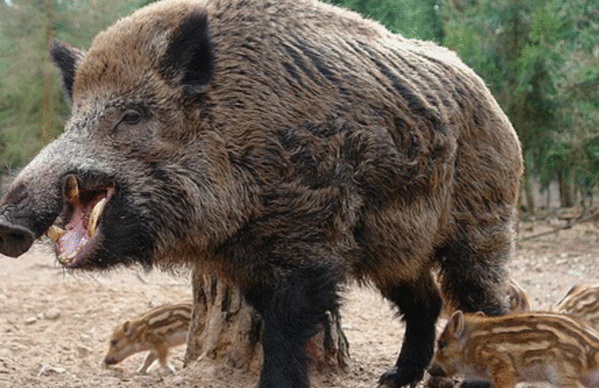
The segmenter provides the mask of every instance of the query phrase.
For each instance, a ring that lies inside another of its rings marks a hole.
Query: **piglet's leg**
[[[493,383],[494,387],[499,388],[515,388],[517,381],[515,376],[516,372],[511,362],[504,360],[500,361],[495,363],[491,368],[491,373],[493,377]],[[577,386],[573,380],[574,385],[572,386]]]
[[[147,356],[143,363],[137,371],[138,374],[147,374],[148,369],[153,363],[156,359],[157,357],[155,351],[150,351]]]
[[[169,349],[168,344],[164,343],[161,343],[157,345],[156,349],[157,357],[163,371],[167,373],[171,374],[175,372],[174,368],[169,364],[168,363],[168,355]]]

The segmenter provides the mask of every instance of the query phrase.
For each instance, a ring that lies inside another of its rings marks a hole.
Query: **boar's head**
[[[197,248],[236,223],[237,215],[228,213],[234,207],[233,188],[226,184],[229,168],[222,139],[213,131],[206,130],[209,89],[214,73],[214,55],[205,12],[183,3],[169,7],[139,11],[133,16],[123,19],[96,37],[88,51],[83,51],[55,41],[50,46],[51,56],[61,72],[66,94],[72,101],[71,115],[61,136],[42,150],[18,175],[0,202],[0,253],[15,257],[27,251],[34,241],[45,233],[55,242],[57,256],[64,267],[90,269],[107,268],[117,264],[141,263],[148,266],[159,259],[170,257],[175,260],[190,252],[190,244]]]

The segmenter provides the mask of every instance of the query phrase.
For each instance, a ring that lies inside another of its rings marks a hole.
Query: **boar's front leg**
[[[262,339],[264,355],[262,370],[258,388],[304,388],[310,386],[307,370],[308,357],[304,349],[307,342],[317,332],[317,326],[325,317],[327,311],[337,309],[339,301],[337,290],[340,279],[326,264],[315,264],[311,267],[288,271],[293,273],[270,284],[244,291],[245,298],[262,316],[264,325]]]
[[[395,366],[383,374],[380,378],[378,388],[398,388],[409,384],[413,385],[422,379],[425,369],[433,356],[435,336],[435,326],[442,304],[442,300],[438,289],[430,273],[426,272],[416,281],[407,282],[381,288],[382,294],[397,306],[406,324],[406,328],[401,351]]]

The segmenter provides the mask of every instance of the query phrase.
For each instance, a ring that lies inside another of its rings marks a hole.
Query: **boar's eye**
[[[110,345],[111,347],[115,347],[118,343],[118,340],[116,339],[114,339],[110,341]]]
[[[135,125],[140,123],[143,117],[142,114],[137,111],[133,110],[128,110],[130,111],[126,111],[122,117],[120,122],[125,124],[128,125]]]
[[[116,135],[119,131],[128,127],[132,127],[137,126],[141,124],[151,116],[148,111],[142,107],[138,108],[137,107],[128,109],[122,112],[120,118],[114,121],[110,132],[112,136]]]

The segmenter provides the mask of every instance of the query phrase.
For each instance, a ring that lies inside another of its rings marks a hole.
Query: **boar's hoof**
[[[395,366],[383,374],[379,380],[378,385],[374,388],[398,388],[406,386],[414,387],[418,381],[422,379],[424,373],[423,371],[411,370],[407,367],[403,368],[401,367]]]
[[[23,227],[0,220],[0,253],[12,257],[17,257],[26,252],[34,242],[35,238],[34,233]]]

